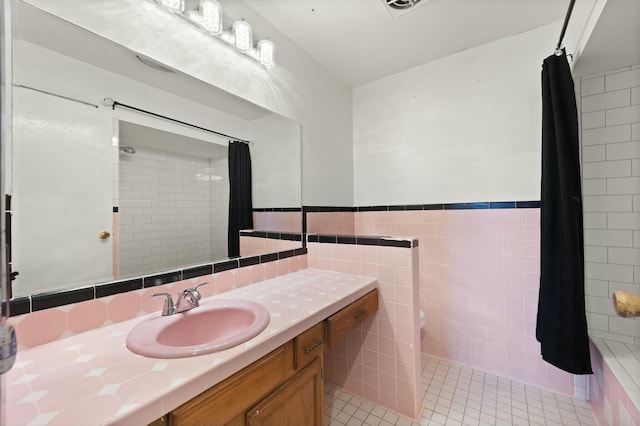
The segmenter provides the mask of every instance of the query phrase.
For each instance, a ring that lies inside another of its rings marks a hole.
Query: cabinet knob
[[[107,239],[111,236],[110,232],[106,231],[101,231],[99,234],[99,238],[103,240],[106,239]]]

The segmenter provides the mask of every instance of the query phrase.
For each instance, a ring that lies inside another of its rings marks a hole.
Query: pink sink
[[[270,321],[269,311],[263,306],[257,303],[243,300],[224,300],[220,299],[204,303],[198,307],[184,312],[168,316],[159,315],[143,321],[133,328],[126,339],[126,346],[134,353],[148,357],[157,358],[183,358],[211,353],[231,348],[247,341],[256,336],[266,328]]]

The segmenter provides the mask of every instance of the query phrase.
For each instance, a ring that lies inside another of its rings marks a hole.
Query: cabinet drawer
[[[303,367],[315,358],[322,354],[324,347],[325,333],[324,326],[324,322],[320,322],[298,336],[294,340],[294,367],[297,369]]]
[[[378,310],[378,290],[375,289],[370,292],[333,315],[326,320],[327,330],[327,345],[330,347],[334,345],[337,340],[344,336],[353,329]]]

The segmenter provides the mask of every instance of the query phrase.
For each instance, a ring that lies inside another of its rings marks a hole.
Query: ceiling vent
[[[400,16],[414,9],[420,4],[422,0],[382,0],[383,4],[385,5],[387,10],[393,18]],[[426,4],[427,0],[424,1]]]

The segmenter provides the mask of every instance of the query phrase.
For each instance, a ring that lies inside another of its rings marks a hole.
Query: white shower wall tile
[[[581,82],[581,93],[583,96],[587,96],[602,93],[604,92],[604,76],[588,79],[583,79]]]
[[[212,256],[211,240],[214,233],[214,226],[211,221],[212,215],[212,204],[216,198],[212,189],[216,183],[198,179],[198,174],[209,174],[212,165],[209,159],[191,157],[136,147],[137,152],[133,155],[121,155],[120,174],[120,204],[119,208],[121,253],[119,265],[121,276],[137,273],[146,273],[169,267],[208,262]]]
[[[585,146],[632,141],[632,126],[625,124],[625,125],[606,127],[584,130],[581,138],[583,146]],[[635,132],[640,133],[640,128]]]
[[[627,70],[615,73],[605,76],[605,88],[607,92],[614,91],[626,88],[632,88],[630,87],[640,86],[640,68],[633,69]]]
[[[590,112],[607,110],[608,109],[621,107],[630,105],[630,89],[626,89],[589,96],[582,95],[582,113],[588,117]],[[596,127],[604,127],[604,120],[601,125]]]
[[[605,195],[607,190],[606,186],[607,182],[605,179],[585,179],[583,185],[583,195],[591,196],[600,195]]]
[[[605,145],[593,145],[595,146],[584,147],[582,150],[582,156],[583,162],[592,162],[605,161],[606,159]]]

